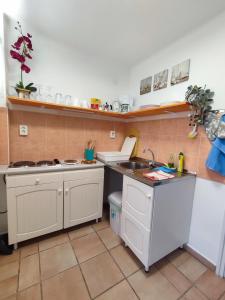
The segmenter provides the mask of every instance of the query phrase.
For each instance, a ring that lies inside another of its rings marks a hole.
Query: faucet
[[[149,166],[151,166],[155,164],[155,157],[153,151],[149,148],[148,147],[147,152],[150,152],[152,156],[152,160],[149,160]],[[143,152],[144,154],[146,151],[146,149],[144,149]]]

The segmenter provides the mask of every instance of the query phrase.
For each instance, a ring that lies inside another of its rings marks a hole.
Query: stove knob
[[[40,179],[38,178],[36,178],[35,183],[35,184],[39,184],[40,183]]]

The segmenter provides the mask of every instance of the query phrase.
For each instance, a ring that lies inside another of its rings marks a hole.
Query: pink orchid
[[[31,69],[26,65],[24,64],[21,65],[21,70],[27,72],[25,73],[29,73]]]
[[[17,52],[13,50],[10,50],[10,54],[12,58],[17,60],[21,63],[24,63],[25,61],[25,60],[24,56]]]

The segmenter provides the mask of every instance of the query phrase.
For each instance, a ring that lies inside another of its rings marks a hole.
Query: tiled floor
[[[202,264],[188,253],[179,249],[151,267],[150,272],[146,274],[142,265],[132,253],[112,231],[106,219],[97,224],[87,224],[72,231],[55,234],[44,238],[40,241],[33,241],[25,246],[21,246],[10,256],[0,256],[0,299],[9,300],[86,300],[90,299],[105,300],[133,300],[137,299],[156,300],[173,300],[177,299],[186,300],[225,300],[225,280],[219,278]]]

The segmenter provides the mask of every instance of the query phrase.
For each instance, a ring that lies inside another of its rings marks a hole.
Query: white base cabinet
[[[195,177],[188,177],[178,181],[171,182],[167,184],[160,185],[153,188],[145,184],[124,175],[122,202],[122,217],[121,237],[129,247],[145,266],[146,272],[150,266],[174,250],[188,242],[195,184]]]
[[[9,244],[17,243],[25,240],[49,233],[63,228],[63,182],[62,175],[58,174],[51,175],[49,174],[39,174],[35,176],[31,175],[11,176],[7,178],[7,197],[8,219],[8,226]]]
[[[64,182],[64,228],[70,227],[79,224],[95,219],[102,218],[103,195],[103,191],[104,169],[96,169],[98,170],[79,171],[71,172],[67,174]]]
[[[53,173],[44,173],[24,175],[19,175],[7,176],[7,198],[8,220],[8,226],[9,244],[15,244],[19,242],[55,231],[102,217],[103,195],[104,168],[97,169],[91,169],[72,171]]]

